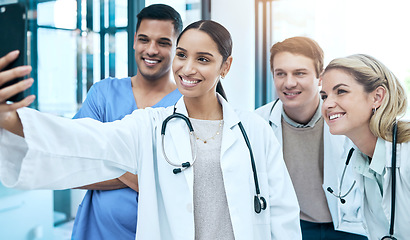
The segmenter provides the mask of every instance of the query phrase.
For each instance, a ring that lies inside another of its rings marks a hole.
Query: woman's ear
[[[221,76],[224,77],[227,75],[230,69],[233,59],[232,55],[231,57],[230,55],[225,62],[223,64],[221,68]]]
[[[382,103],[386,93],[386,89],[382,86],[378,86],[373,92],[373,96],[374,102],[376,108],[380,107]]]

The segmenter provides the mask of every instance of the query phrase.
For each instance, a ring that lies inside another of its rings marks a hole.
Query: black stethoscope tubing
[[[164,157],[168,163],[176,168],[173,169],[173,173],[175,174],[179,173],[193,165],[195,162],[197,157],[196,152],[197,154],[196,147],[196,142],[194,136],[194,130],[190,121],[186,116],[180,113],[176,113],[176,108],[174,105],[174,110],[172,115],[168,116],[163,122],[161,130],[162,151]],[[181,164],[177,164],[173,162],[168,158],[166,154],[164,145],[165,139],[165,134],[167,123],[174,118],[178,118],[184,120],[189,129],[190,138],[194,145],[194,154],[192,162],[186,162]]]
[[[269,116],[271,115],[274,108],[279,100],[279,98],[277,98],[274,103],[272,107],[271,108]],[[269,124],[272,128],[272,123],[273,125],[272,121],[269,120]]]
[[[254,179],[256,194],[254,198],[254,208],[256,213],[260,213],[261,211],[266,209],[266,201],[264,197],[260,196],[260,192],[258,180],[256,167],[252,150],[249,139],[247,136],[246,132],[241,122],[239,122],[238,125],[241,131],[247,146],[250,154],[252,170]]]
[[[389,236],[385,236],[381,239],[383,240],[387,240],[389,239],[394,240],[398,240],[392,235],[394,235],[394,231],[395,213],[395,205],[396,193],[395,195],[396,189],[396,164],[397,144],[397,125],[396,121],[393,125],[392,144],[392,176],[391,205],[391,216],[389,232]]]
[[[344,199],[352,190],[356,183],[356,181],[355,179],[352,185],[346,193],[342,195],[341,191],[344,178],[346,170],[351,158],[353,153],[355,149],[353,148],[352,147],[349,151],[347,159],[345,163],[344,169],[342,173],[341,180],[339,186],[339,191],[338,195],[336,195],[331,187],[328,187],[327,190],[329,192],[336,197],[340,199],[341,203],[344,204],[346,203],[346,200]]]
[[[194,137],[192,141],[195,145],[195,154],[192,162],[186,162],[181,164],[177,164],[170,161],[166,154],[164,146],[165,133],[167,124],[170,120],[174,118],[178,118],[184,120],[187,125],[189,129],[190,137],[194,136],[194,130],[190,121],[189,118],[182,114],[176,112],[176,106],[174,106],[173,114],[169,116],[163,121],[161,130],[162,146],[162,150],[164,157],[169,164],[176,167],[173,171],[174,175],[175,174],[179,173],[187,169],[192,166],[193,166],[196,160],[196,142]],[[256,213],[260,213],[262,209],[265,210],[267,206],[265,198],[260,195],[260,191],[257,173],[256,166],[250,142],[245,130],[241,122],[238,123],[238,124],[250,154],[251,163],[254,181],[256,194],[254,198],[254,209]]]

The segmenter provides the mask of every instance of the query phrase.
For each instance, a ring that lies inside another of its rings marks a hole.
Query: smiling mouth
[[[189,80],[181,76],[180,77],[181,81],[185,84],[189,85],[193,85],[198,83],[201,81],[199,80]]]
[[[284,92],[284,95],[289,96],[295,96],[301,94],[301,92],[290,92],[292,93],[288,92]]]
[[[329,120],[334,120],[339,118],[345,115],[346,114],[339,113],[338,114],[334,114],[329,116]]]
[[[143,58],[144,61],[149,64],[156,64],[162,61],[158,60],[152,60]]]

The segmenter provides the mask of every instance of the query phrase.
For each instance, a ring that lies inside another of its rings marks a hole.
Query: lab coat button
[[[186,205],[186,208],[188,212],[192,213],[193,207],[192,209],[192,204],[190,203]]]

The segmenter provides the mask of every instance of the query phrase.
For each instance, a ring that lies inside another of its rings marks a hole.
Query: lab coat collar
[[[282,114],[283,104],[279,99],[278,101],[274,107],[273,106],[275,104],[276,100],[270,103],[270,109],[269,122],[273,124],[272,125],[276,127],[276,128],[281,127],[281,122]],[[273,107],[273,109],[271,108]]]
[[[382,175],[386,162],[384,159],[385,159],[385,151],[386,153],[385,142],[380,138],[378,138],[372,160],[369,167],[371,169],[375,172],[380,175]]]
[[[383,141],[385,142],[384,146],[385,146],[386,151],[384,152],[386,161],[386,167],[392,168],[392,151],[393,151],[392,147],[392,143],[381,139],[381,141]],[[399,168],[401,165],[401,150],[402,144],[397,144],[396,153],[396,168]]]
[[[369,170],[375,172],[380,175],[383,175],[383,173],[385,166],[391,166],[391,151],[386,151],[386,144],[387,142],[380,138],[378,138],[376,144],[374,153],[372,161],[369,163],[368,157],[364,154],[355,146],[354,147],[357,153],[354,154],[352,159],[354,159],[353,163],[353,169],[360,174],[369,178],[372,178],[372,174]],[[386,156],[387,152],[389,152],[389,156]]]
[[[174,111],[180,113],[188,117],[188,115],[186,107],[184,100],[184,97],[181,97],[175,105],[176,106],[174,106],[176,110]]]

